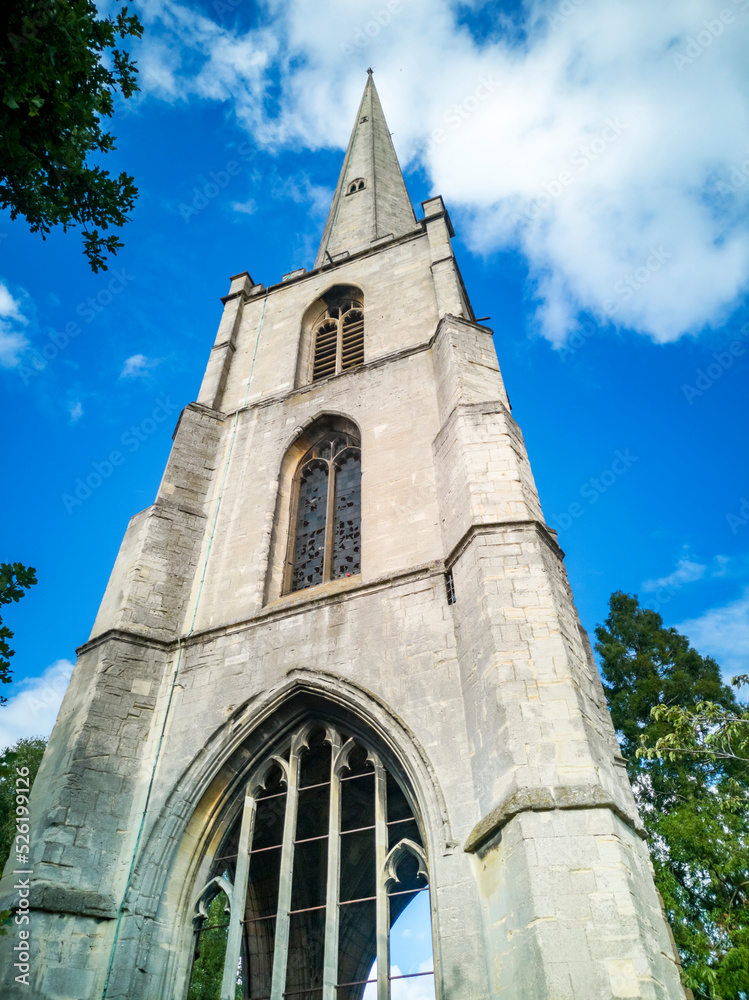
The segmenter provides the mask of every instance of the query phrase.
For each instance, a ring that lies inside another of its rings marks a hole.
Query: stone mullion
[[[323,565],[323,582],[329,582],[332,578],[333,552],[335,537],[335,501],[336,479],[336,469],[331,446],[331,458],[329,462],[329,469],[327,487],[325,537]]]
[[[380,761],[374,754],[369,754],[375,768],[375,848],[376,870],[376,936],[377,958],[377,1000],[390,1000],[390,983],[389,972],[390,964],[389,941],[389,903],[384,873],[388,849],[386,772]]]
[[[248,788],[245,795],[238,848],[238,852],[231,903],[230,918],[221,991],[221,1000],[234,1000],[236,993],[236,983],[241,951],[243,919],[245,911],[250,861],[250,851],[256,814],[256,801]]]
[[[283,842],[279,878],[279,887],[271,991],[271,1000],[282,1000],[285,990],[290,932],[290,914],[294,858],[294,845],[298,806],[298,784],[301,747],[296,736],[292,742],[289,762],[284,769],[287,781],[287,790]]]
[[[342,358],[343,346],[342,342],[343,334],[343,319],[340,314],[337,320],[336,360],[335,374],[339,374],[342,370]]]
[[[341,822],[341,791],[339,757],[341,743],[339,734],[331,730],[326,734],[331,747],[331,759],[329,813],[325,936],[324,953],[323,994],[322,1000],[336,1000],[337,995],[339,936],[340,859],[341,853],[340,828]]]

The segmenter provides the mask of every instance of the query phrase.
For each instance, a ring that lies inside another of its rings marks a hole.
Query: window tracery
[[[364,360],[364,319],[362,302],[349,296],[329,305],[316,324],[314,338],[314,354],[312,380],[316,381],[342,372],[361,365]]]
[[[290,539],[286,586],[287,591],[297,591],[329,581],[358,574],[361,570],[361,456],[358,438],[351,434],[328,432],[315,443],[302,458],[298,469],[294,493],[296,505],[292,520],[293,535]]]
[[[356,736],[324,722],[308,721],[296,730],[277,753],[269,755],[247,784],[241,811],[223,839],[208,880],[195,903],[196,944],[188,1000],[280,1000],[289,996],[314,1000],[360,1000],[369,983],[376,989],[377,1000],[390,1000],[392,981],[434,972],[402,975],[390,967],[390,928],[412,900],[429,889],[428,866],[420,826],[411,801],[375,751]]]
[[[362,178],[357,178],[348,184],[346,194],[349,195],[353,194],[361,190],[366,186],[366,181]],[[364,118],[363,121],[367,121]]]

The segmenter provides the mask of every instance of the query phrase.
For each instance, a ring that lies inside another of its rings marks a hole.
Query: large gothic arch
[[[246,783],[266,754],[307,721],[322,720],[356,735],[367,746],[376,748],[386,768],[410,794],[423,836],[426,857],[440,856],[455,849],[445,802],[427,755],[403,721],[388,706],[366,689],[332,674],[300,668],[292,670],[285,680],[261,699],[252,699],[238,707],[185,769],[158,816],[139,854],[126,911],[152,919],[154,928],[149,947],[159,946],[162,957],[160,964],[159,981],[149,985],[155,996],[168,987],[181,999],[189,978],[197,898],[210,877],[211,864],[228,830],[239,822]],[[132,990],[142,990],[137,962],[126,946],[118,948],[117,961],[121,974],[129,967]],[[439,940],[438,913],[433,914],[434,941]]]

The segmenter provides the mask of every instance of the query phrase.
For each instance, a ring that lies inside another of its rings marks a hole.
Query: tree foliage
[[[680,755],[702,755],[713,761],[722,759],[740,761],[749,766],[749,712],[746,708],[738,714],[710,701],[700,702],[692,709],[677,705],[659,704],[651,710],[651,718],[667,725],[668,731],[656,739],[654,744],[650,745],[645,737],[641,737],[641,747],[637,752],[639,757],[676,759]],[[734,678],[732,684],[738,688],[749,683],[747,674]]]
[[[24,787],[23,792],[30,791],[42,759],[46,745],[46,740],[39,738],[19,739],[16,744],[0,752],[0,875],[8,861],[16,833],[16,814],[15,803],[17,768],[28,768],[28,788]],[[8,932],[7,926],[12,920],[11,910],[2,910],[0,914],[0,936],[7,936]]]
[[[106,254],[115,254],[122,245],[116,234],[103,235],[110,226],[123,226],[138,194],[131,176],[123,172],[114,178],[95,160],[115,148],[113,135],[102,128],[103,119],[113,116],[113,96],[118,90],[127,99],[137,90],[135,65],[126,52],[118,48],[118,38],[142,35],[142,25],[125,5],[114,18],[100,18],[94,0],[16,0],[3,6],[0,25],[0,207],[10,209],[11,217],[24,216],[32,231],[47,235],[53,226],[83,227],[84,251],[94,272],[107,269]]]
[[[688,740],[684,721],[705,715],[705,705],[714,706],[714,720],[740,718],[744,712],[733,690],[722,682],[718,664],[690,647],[688,639],[672,628],[665,628],[660,614],[640,607],[638,597],[618,592],[611,596],[609,617],[596,630],[604,688],[645,826],[648,833],[657,886],[662,895],[684,968],[685,982],[697,996],[719,1000],[747,1000],[749,993],[749,777],[745,763],[734,754],[712,753],[683,753],[676,747],[674,733]],[[698,742],[709,738],[711,727],[699,722]],[[671,743],[671,752],[638,753],[638,749],[659,747],[663,750]]]
[[[188,1000],[220,1000],[223,973],[227,942],[229,911],[228,901],[224,893],[220,892],[207,907],[207,917],[198,933],[188,995]],[[242,1000],[243,991],[239,972],[235,992],[236,1000]]]
[[[12,564],[0,563],[0,605],[17,602],[23,597],[26,589],[37,583],[35,569],[17,562]],[[6,684],[11,682],[10,657],[16,654],[10,647],[8,641],[14,634],[8,627],[3,625],[0,617],[0,682]],[[8,700],[0,695],[0,705],[5,704]]]
[[[16,831],[16,816],[15,801],[17,768],[28,768],[29,789],[31,788],[39,768],[47,743],[44,738],[21,738],[13,745],[0,752],[0,873],[3,869],[11,851]],[[27,791],[24,785],[23,792]]]

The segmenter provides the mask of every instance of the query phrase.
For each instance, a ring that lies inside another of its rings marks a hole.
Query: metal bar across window
[[[339,831],[341,836],[353,833],[366,832],[375,829],[374,825],[369,826]],[[294,840],[295,845],[326,839],[330,834],[324,834],[312,837]],[[282,848],[283,844],[278,844],[250,850],[250,854],[264,852]],[[392,826],[415,821],[415,817],[409,817],[401,819],[387,822],[387,826]],[[237,858],[237,854],[216,857],[216,861],[227,860],[232,860]],[[307,786],[310,787],[319,787],[317,786]]]
[[[426,891],[431,887],[425,886],[410,890],[404,890],[395,892],[387,893],[387,897],[392,897],[413,894]],[[378,897],[376,896],[364,897],[351,900],[341,901],[338,906],[349,905],[359,903],[375,901]]]
[[[318,993],[323,992],[324,987],[309,987],[303,990],[287,991],[282,994],[283,998],[305,995],[311,993]],[[366,980],[354,981],[335,984],[333,988],[337,990],[343,988],[354,986],[371,984],[378,981],[370,978]],[[404,974],[388,977],[390,982],[398,980],[434,975],[433,969],[432,971],[409,974]],[[272,1000],[272,995],[269,994],[261,997],[253,998],[253,1000]]]
[[[239,977],[252,1000],[282,1000],[307,996],[316,1000],[340,1000],[341,989],[376,984],[376,1000],[391,1000],[391,981],[435,974],[431,971],[390,976],[391,897],[404,897],[398,912],[429,885],[388,892],[388,886],[419,883],[398,868],[404,852],[418,855],[420,874],[428,880],[419,822],[405,792],[391,776],[376,753],[353,736],[344,735],[327,723],[305,722],[274,759],[283,772],[284,790],[261,796],[250,795],[249,789],[260,791],[257,782],[246,785],[243,808],[229,834],[237,852],[216,857],[215,863],[234,862],[226,869],[216,866],[206,888],[215,895],[212,882],[231,881],[228,922],[212,927],[196,927],[197,932],[214,931],[227,937],[221,982],[221,1000],[234,1000]],[[346,806],[347,821],[373,818],[370,824],[343,830],[344,781],[360,782]],[[338,982],[347,975],[359,973],[365,960],[377,962],[377,979]],[[305,938],[314,934],[319,952],[307,962]],[[346,892],[367,890],[373,895],[341,900],[344,880]],[[285,801],[273,806],[258,819],[258,803],[276,799]],[[357,946],[357,956],[351,953],[352,931],[371,943]],[[309,854],[296,854],[296,845],[319,843]],[[281,835],[281,843],[253,847],[253,840],[275,839]],[[301,792],[328,788],[329,793],[303,799]],[[361,842],[344,842],[346,835],[368,833]],[[246,910],[268,909],[273,905],[276,912],[246,916]],[[301,833],[328,829],[313,836],[297,837],[297,817]],[[372,770],[360,770],[363,751]],[[390,829],[412,824],[391,839]],[[310,824],[309,815],[318,815],[327,805],[327,812]],[[341,908],[357,905],[363,909],[344,913]],[[315,781],[329,768],[330,780]],[[388,820],[388,808],[402,817]],[[363,882],[359,870],[371,872]],[[259,897],[249,906],[251,891]],[[326,737],[314,737],[322,727]],[[305,775],[313,784],[300,784]],[[343,775],[352,768],[360,773]],[[361,783],[374,778],[370,786]]]
[[[389,980],[392,981],[403,979],[414,978],[431,975],[434,975],[434,970],[429,970],[431,971],[408,974],[401,974],[397,976],[388,976]],[[376,983],[378,981],[374,979],[368,979],[366,980],[362,980],[336,984],[338,989],[346,987]]]
[[[387,893],[388,898],[405,895],[410,895],[428,891],[429,886],[419,887],[420,888]],[[368,902],[376,901],[377,896],[371,896],[348,900],[338,901],[336,905],[341,906],[350,905]],[[320,904],[320,905],[307,908],[287,911],[288,916],[301,913],[323,910],[327,908],[327,904]],[[276,918],[277,912],[259,917],[249,918],[240,921],[245,924]],[[203,928],[201,930],[214,930],[229,926],[229,924],[224,924]]]

